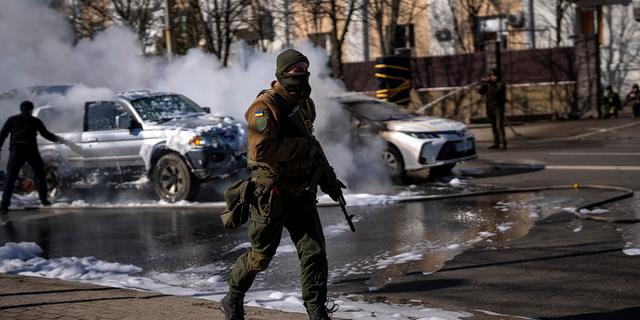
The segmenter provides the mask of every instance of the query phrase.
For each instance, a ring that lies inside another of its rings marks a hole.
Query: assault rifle
[[[298,106],[288,116],[291,121],[304,135],[308,139],[310,144],[315,146],[317,149],[318,158],[320,165],[316,170],[307,189],[313,192],[317,192],[317,184],[323,174],[326,176],[327,180],[337,188],[339,193],[337,201],[340,205],[346,219],[352,232],[355,232],[355,227],[352,221],[353,215],[348,215],[346,208],[346,202],[343,195],[341,187],[342,183],[338,180],[333,167],[330,166],[325,154],[319,142],[310,134]]]

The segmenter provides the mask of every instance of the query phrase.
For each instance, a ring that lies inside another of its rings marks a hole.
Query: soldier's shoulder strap
[[[275,98],[277,96],[275,90],[271,89],[265,89],[263,90],[258,94],[256,98],[262,95],[263,94],[267,93],[271,95],[271,96]]]

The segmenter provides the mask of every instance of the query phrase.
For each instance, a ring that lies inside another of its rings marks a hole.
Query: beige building
[[[521,30],[524,26],[523,0],[504,0],[499,3],[479,0],[458,0],[452,11],[448,0],[412,0],[398,1],[399,6],[394,32],[391,32],[391,8],[388,1],[370,0],[365,8],[362,3],[356,3],[355,8],[343,46],[342,62],[351,62],[371,60],[384,55],[389,42],[393,43],[394,53],[409,53],[413,56],[424,56],[473,52],[484,49],[479,43],[489,40],[501,40],[515,47],[522,47],[524,34]],[[332,19],[329,13],[329,1],[307,1],[294,4],[295,35],[297,40],[306,39],[329,50],[334,41],[330,38],[333,27],[333,20],[337,20],[338,38],[342,37],[342,31],[345,21],[344,10],[338,14],[338,19]],[[471,21],[466,9],[472,6],[478,6],[475,26]],[[348,3],[339,0],[338,8],[348,8]],[[452,12],[458,12],[453,19]]]

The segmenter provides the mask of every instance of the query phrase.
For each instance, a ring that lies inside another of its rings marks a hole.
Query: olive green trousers
[[[503,145],[506,147],[507,145],[504,127],[505,118],[504,113],[504,106],[496,109],[487,107],[486,111],[487,115],[492,127],[493,139],[495,145]]]
[[[282,211],[280,216],[276,218],[263,217],[256,208],[252,207],[251,212],[251,222],[248,228],[248,233],[252,249],[238,258],[235,266],[226,281],[230,287],[230,293],[243,294],[249,290],[258,272],[267,268],[271,258],[275,255],[281,239],[283,228],[287,229],[296,248],[301,267],[301,277],[302,297],[307,311],[326,304],[328,268],[324,235],[316,206],[316,197],[312,192],[306,191],[299,196],[295,196],[288,191],[280,189],[282,200]]]

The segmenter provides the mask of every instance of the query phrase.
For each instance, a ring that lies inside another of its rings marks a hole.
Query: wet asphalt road
[[[621,251],[627,241],[640,246],[640,231],[636,224],[626,225],[578,220],[561,210],[594,199],[605,198],[616,193],[595,190],[569,190],[564,191],[503,195],[349,208],[356,217],[356,234],[339,228],[328,228],[327,239],[332,281],[330,291],[356,293],[367,299],[406,302],[413,299],[536,318],[579,319],[612,319],[640,319],[640,291],[637,278],[640,256],[626,256]],[[1,227],[0,243],[34,241],[43,248],[45,258],[93,256],[101,260],[138,265],[145,276],[200,267],[194,276],[199,279],[228,273],[247,240],[245,226],[237,230],[224,230],[219,219],[220,209],[131,209],[16,211],[10,213],[11,222]],[[506,187],[525,187],[574,184],[598,184],[640,189],[640,171],[632,168],[640,162],[640,124],[573,140],[532,144],[519,140],[510,133],[510,149],[505,151],[486,150],[490,128],[478,127],[473,129],[479,141],[480,158],[457,166],[452,175],[468,179],[464,185],[454,187],[446,182],[453,177],[429,177],[427,172],[414,173],[398,190],[417,194],[452,193]],[[620,119],[595,120],[514,126],[531,141],[580,135],[640,121],[623,115]],[[276,257],[267,271],[261,275],[255,287],[285,290],[298,287],[298,265],[295,253],[283,252]],[[339,207],[319,208],[324,226],[345,226]],[[615,214],[637,216],[638,200],[634,198],[608,206]]]

